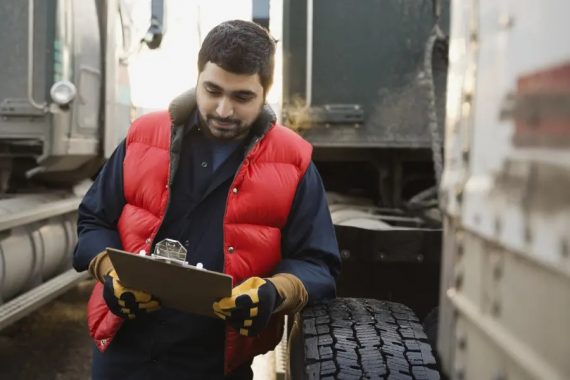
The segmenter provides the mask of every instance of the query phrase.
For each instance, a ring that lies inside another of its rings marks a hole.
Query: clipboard
[[[212,317],[216,317],[212,308],[212,303],[222,298],[231,296],[232,286],[232,277],[222,273],[203,269],[190,265],[182,265],[169,263],[154,259],[149,256],[143,256],[112,248],[107,248],[106,250],[122,284],[129,288],[145,291],[157,297],[163,306],[169,307],[181,311]]]

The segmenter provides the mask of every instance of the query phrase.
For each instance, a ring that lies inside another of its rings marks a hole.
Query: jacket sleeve
[[[313,304],[334,297],[336,292],[336,280],[340,272],[340,257],[334,229],[321,178],[314,164],[311,162],[298,187],[287,223],[282,232],[282,260],[276,268],[275,273],[290,273],[299,278],[305,287],[308,294],[308,304]]]
[[[77,226],[78,240],[73,256],[73,266],[78,271],[83,271],[87,269],[92,259],[107,247],[122,249],[122,245],[117,229],[117,223],[125,202],[123,188],[123,161],[125,154],[125,142],[123,141],[118,147],[102,169],[79,205]]]

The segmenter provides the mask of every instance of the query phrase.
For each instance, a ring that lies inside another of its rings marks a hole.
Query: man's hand
[[[271,314],[280,302],[280,297],[272,283],[264,279],[257,277],[252,277],[232,289],[232,296],[224,298],[213,304],[213,308],[216,315],[221,318],[228,321],[232,327],[239,331],[241,335],[248,336],[254,336],[261,332],[268,324]]]
[[[160,309],[160,304],[158,300],[149,294],[142,291],[134,290],[124,287],[119,280],[114,268],[108,275],[104,276],[104,285],[103,296],[106,303],[110,310],[116,315],[125,318],[132,319],[141,314],[154,311]]]

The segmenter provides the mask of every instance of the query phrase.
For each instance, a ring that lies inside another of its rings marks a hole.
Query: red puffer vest
[[[224,242],[224,271],[233,277],[234,285],[252,276],[268,277],[281,258],[281,230],[286,223],[298,183],[309,165],[312,149],[310,144],[288,129],[275,124],[270,126],[264,136],[257,141],[245,158],[233,181],[227,199],[223,226]],[[177,156],[171,149],[171,136],[180,126],[171,127],[171,120],[168,112],[158,112],[143,116],[134,122],[129,131],[126,142],[126,153],[123,166],[125,204],[118,222],[118,229],[124,249],[130,252],[149,251],[166,211],[169,196],[168,185],[172,163]],[[228,326],[226,333],[225,366],[224,370],[226,374],[258,355],[273,349],[281,338],[283,327],[282,317],[275,316],[266,330],[256,337],[244,337]],[[90,332],[99,350],[104,352],[124,321],[110,312],[102,298],[103,285],[97,282],[88,304],[88,323]]]

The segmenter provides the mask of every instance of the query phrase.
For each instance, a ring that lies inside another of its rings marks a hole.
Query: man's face
[[[264,103],[263,88],[258,74],[235,74],[227,71],[212,62],[207,62],[203,70],[199,75],[196,93],[198,109],[202,123],[206,126],[206,134],[221,140],[237,140],[245,137],[251,128],[254,121],[258,118]]]

